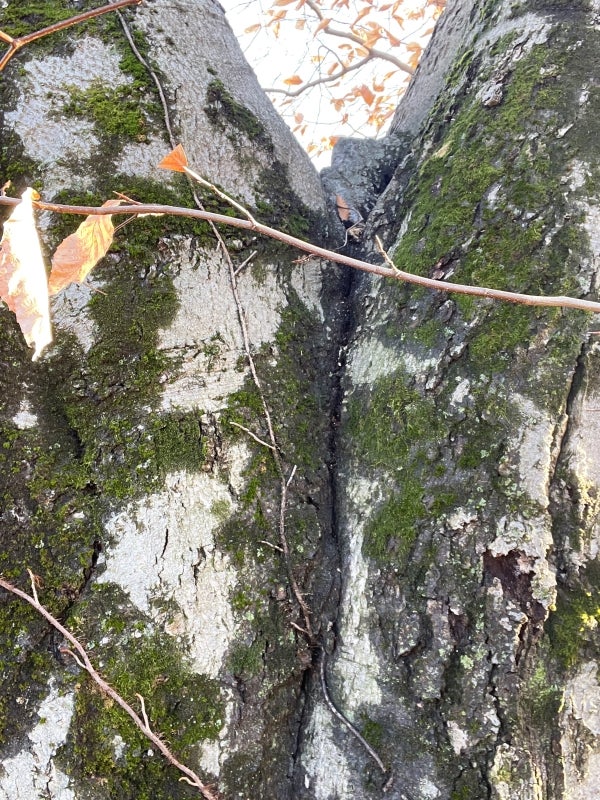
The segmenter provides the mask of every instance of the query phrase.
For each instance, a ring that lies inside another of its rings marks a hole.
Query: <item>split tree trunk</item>
[[[371,799],[594,798],[600,776],[598,656],[598,483],[595,319],[580,312],[527,308],[434,293],[347,272],[231,229],[220,231],[228,254],[207,226],[153,217],[129,223],[91,280],[54,300],[55,343],[35,366],[10,313],[2,310],[2,575],[26,589],[28,566],[40,578],[39,597],[82,640],[101,672],[134,704],[142,694],[151,720],[179,756],[231,798]],[[371,214],[355,252],[374,261],[377,234],[401,269],[522,292],[596,296],[599,93],[593,76],[598,53],[596,4],[451,1],[396,118],[393,139],[369,151],[342,144],[326,187],[341,186]],[[216,2],[149,0],[124,15],[129,33],[163,89],[167,107],[113,15],[30,47],[12,62],[3,79],[2,172],[18,189],[35,182],[47,199],[100,204],[115,190],[142,201],[194,205],[189,184],[155,168],[171,146],[164,115],[195,169],[248,206],[261,220],[322,244],[335,235],[318,177],[256,84]],[[192,797],[193,793],[59,650],[62,641],[18,600],[3,595],[0,611],[2,644],[2,797],[62,800]],[[82,9],[64,0],[39,4],[12,1],[0,13],[0,28],[12,34]],[[79,222],[42,215],[48,250]],[[381,758],[386,773],[331,708],[333,702]],[[201,191],[206,208],[224,211],[222,200]],[[266,406],[280,457],[251,435],[271,445]]]

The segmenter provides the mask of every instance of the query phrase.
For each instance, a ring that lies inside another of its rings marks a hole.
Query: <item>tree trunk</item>
[[[130,222],[91,278],[54,299],[55,342],[35,365],[10,312],[1,310],[2,519],[1,576],[27,590],[29,567],[39,578],[39,599],[77,635],[101,673],[134,706],[142,695],[149,718],[177,755],[229,798],[446,800],[596,798],[600,774],[598,644],[600,594],[598,558],[597,354],[593,318],[581,312],[525,307],[432,292],[345,271],[234,229],[219,229],[177,218],[146,218]],[[398,267],[421,274],[534,294],[597,295],[599,94],[594,77],[600,8],[594,3],[450,2],[384,144],[341,143],[323,183],[263,95],[214,0],[146,0],[122,15],[140,61],[114,13],[32,45],[15,57],[2,78],[2,178],[40,187],[44,198],[100,205],[115,189],[137,200],[194,207],[189,183],[155,167],[176,141],[182,143],[194,169],[235,197],[262,221],[323,245],[336,238],[327,195],[341,193],[369,219],[350,252],[380,262],[373,238],[379,235]],[[96,800],[193,797],[193,791],[62,650],[63,639],[18,598],[3,594],[0,609],[2,666],[0,799]],[[0,28],[13,35],[81,11],[82,3],[11,1],[0,13]],[[40,215],[49,252],[80,220]],[[228,213],[226,201],[195,187],[206,209]]]

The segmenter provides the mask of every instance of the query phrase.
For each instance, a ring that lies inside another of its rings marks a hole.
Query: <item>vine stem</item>
[[[468,295],[531,306],[569,308],[600,313],[600,302],[565,296],[555,296],[533,295],[485,287],[436,280],[380,264],[373,264],[310,243],[258,222],[232,217],[203,210],[166,205],[150,204],[141,204],[105,207],[67,205],[34,200],[33,205],[40,210],[81,215],[96,215],[127,214],[131,215],[156,214],[188,217],[253,231],[277,240],[322,259],[346,265],[364,272],[425,287],[432,290]],[[18,198],[0,196],[0,205],[15,206],[22,201]]]

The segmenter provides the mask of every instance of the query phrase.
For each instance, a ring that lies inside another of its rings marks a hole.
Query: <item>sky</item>
[[[283,5],[286,0],[279,0],[279,7],[268,0],[220,0],[226,12],[228,20],[264,89],[295,90],[303,84],[285,85],[284,79],[297,76],[305,83],[313,80],[336,55],[343,57],[353,45],[340,37],[328,37],[322,32],[314,36],[314,14],[302,1]],[[365,96],[368,101],[374,83],[385,88],[379,93],[392,114],[408,82],[409,75],[396,69],[390,62],[378,61],[350,73],[337,86],[329,84],[311,88],[292,101],[280,93],[268,93],[277,108],[319,168],[329,165],[331,144],[336,136],[382,136],[389,122],[380,128],[369,123],[368,116],[375,109],[374,101],[368,106],[358,88],[367,86]],[[388,0],[348,0],[348,7],[325,13],[337,30],[347,30],[361,9],[371,5],[380,9],[365,16],[360,23],[376,22],[385,27],[398,44],[380,38],[376,43],[377,48],[405,61],[414,55],[411,42],[423,48],[428,41],[433,24],[431,3],[427,0],[404,0],[396,14],[405,20],[403,29],[391,15],[394,4]],[[287,16],[280,21],[277,37],[274,24],[267,26],[274,14],[283,10],[287,10]],[[424,17],[410,19],[410,14],[424,10]],[[357,99],[348,98],[353,89],[357,92]],[[323,9],[332,2],[322,0]],[[345,112],[348,120],[342,120]]]

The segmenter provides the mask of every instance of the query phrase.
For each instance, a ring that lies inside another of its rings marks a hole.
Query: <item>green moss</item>
[[[377,381],[367,398],[356,394],[348,407],[348,430],[358,457],[366,467],[379,467],[391,470],[401,469],[414,444],[422,448],[424,440],[435,439],[441,432],[442,424],[437,415],[433,398],[423,398],[416,389],[412,388],[410,379],[403,370],[397,371]],[[363,400],[367,400],[366,414]]]
[[[64,107],[64,113],[71,116],[88,118],[93,121],[98,131],[109,136],[117,136],[121,139],[132,139],[140,142],[147,141],[148,119],[143,110],[143,96],[141,87],[131,84],[109,89],[99,78],[84,90],[72,86],[69,93],[70,98]]]
[[[551,680],[544,662],[540,660],[523,688],[522,703],[524,719],[533,723],[537,726],[542,734],[550,735],[554,729],[562,700],[562,688]]]
[[[68,18],[78,13],[67,0],[7,0],[0,10],[0,28],[9,35],[16,38],[41,29]]]
[[[377,751],[381,749],[386,731],[385,726],[379,722],[364,715],[362,722],[361,732],[366,741]]]
[[[234,676],[247,680],[252,677],[259,675],[264,669],[264,652],[265,644],[264,639],[260,638],[249,645],[243,644],[239,644],[234,647],[231,652],[228,661],[228,667]]]
[[[564,587],[559,589],[555,612],[551,614],[546,624],[552,654],[563,668],[572,667],[580,658],[582,652],[589,653],[591,657],[597,657],[597,629],[600,622],[600,569],[597,562],[592,562],[581,576],[580,586],[571,588]]]
[[[411,478],[402,484],[401,492],[386,503],[365,528],[363,548],[364,553],[377,561],[391,563],[403,569],[407,563],[417,535],[417,524],[425,518],[427,512],[423,503],[423,490],[421,485]]]
[[[223,130],[228,130],[228,135],[236,139],[236,131],[243,134],[249,139],[269,152],[273,150],[272,141],[264,126],[248,108],[235,100],[225,87],[221,80],[215,79],[208,84],[206,98],[205,112],[210,122],[217,127]]]
[[[138,694],[142,696],[153,729],[167,740],[177,756],[184,762],[191,760],[198,741],[215,739],[223,724],[224,707],[217,681],[187,671],[183,654],[178,651],[173,640],[146,627],[144,623],[136,625],[127,601],[111,586],[98,586],[88,601],[77,606],[77,617],[69,622],[85,633],[89,650],[97,664],[101,660],[103,674],[112,686],[135,708],[141,710]],[[66,744],[58,754],[59,763],[64,759],[72,776],[77,780],[99,785],[109,782],[114,796],[158,800],[187,797],[191,794],[177,783],[178,773],[155,751],[122,710],[98,692],[92,685],[80,686],[76,696],[75,718]],[[120,606],[127,623],[120,637],[117,629],[112,628],[110,645],[101,634],[106,608],[114,609]]]

